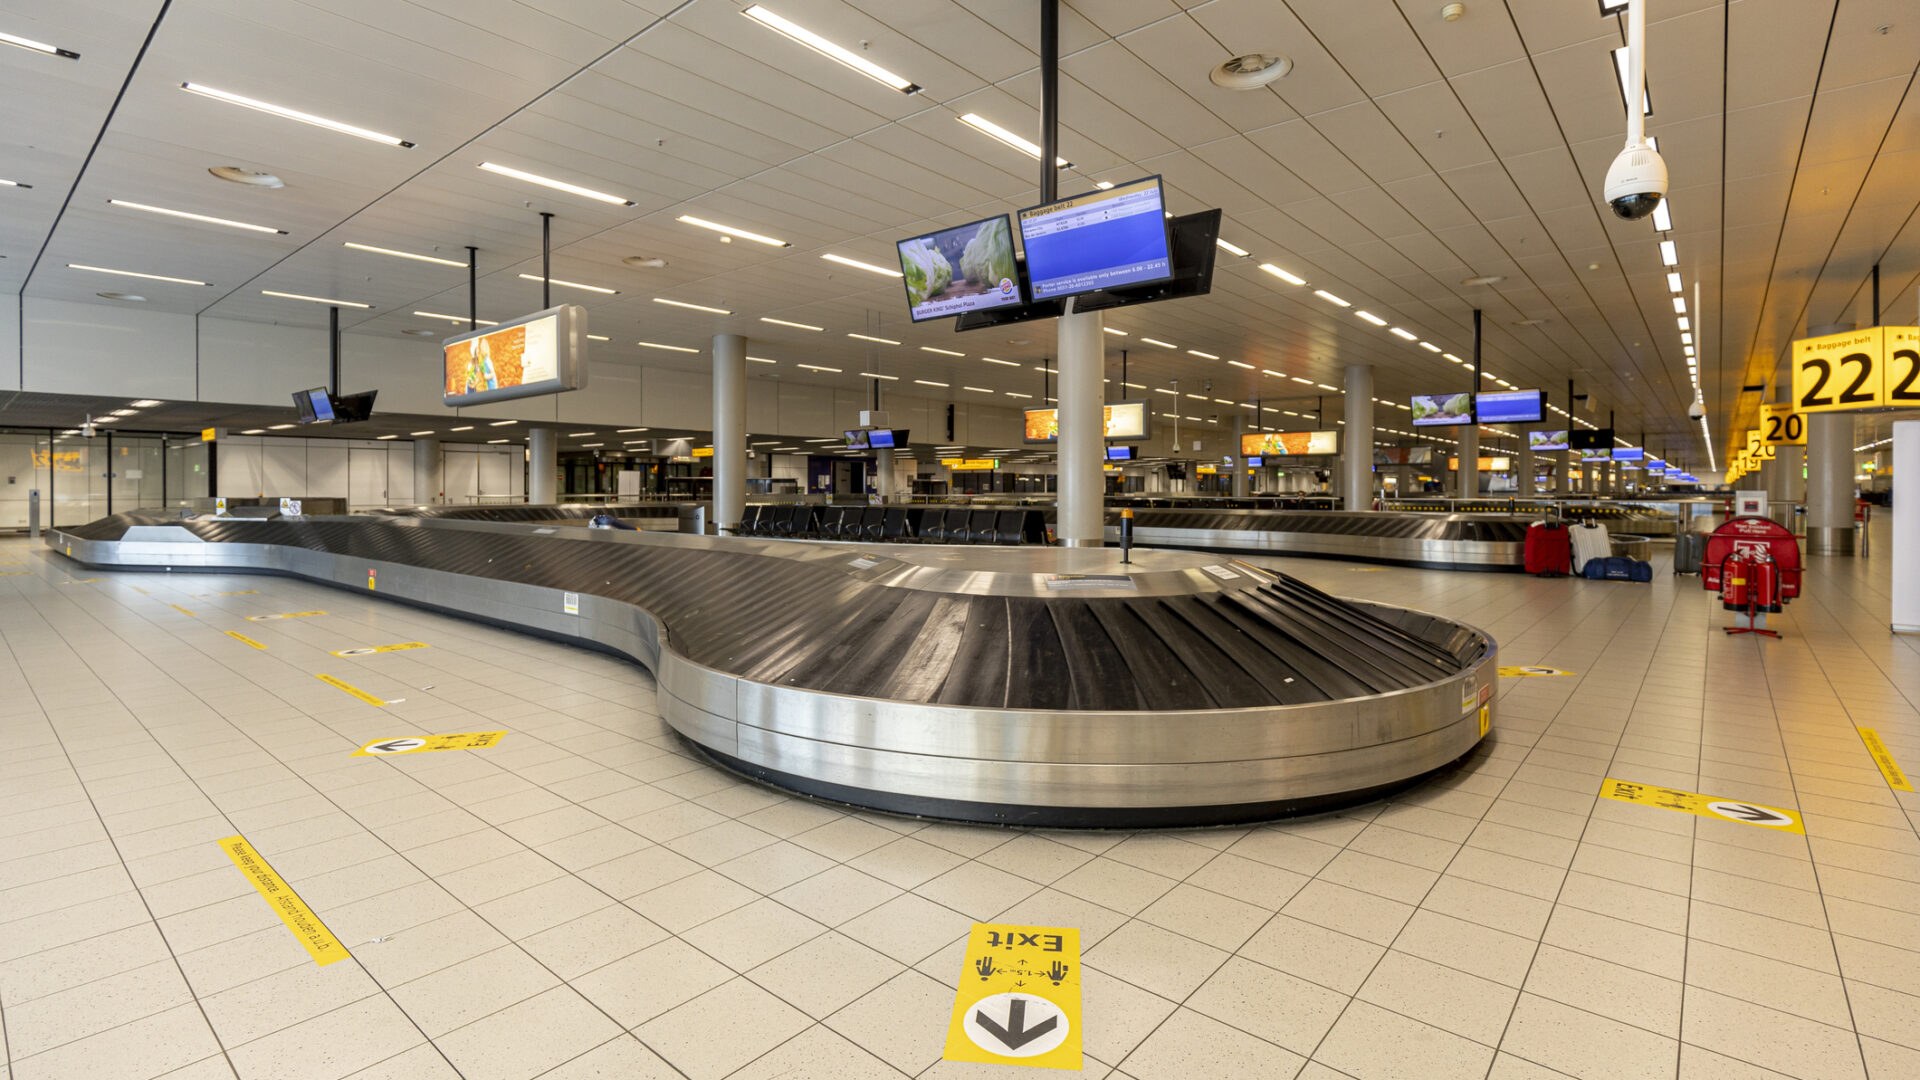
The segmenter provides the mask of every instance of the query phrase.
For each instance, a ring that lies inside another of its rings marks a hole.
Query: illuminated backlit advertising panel
[[[488,328],[444,340],[443,404],[460,406],[548,394],[581,388],[586,382],[586,309],[576,305],[560,305]]]
[[[1275,457],[1337,454],[1339,450],[1339,432],[1335,430],[1320,430],[1316,431],[1242,435],[1241,454],[1245,457]]]
[[[1104,439],[1112,441],[1127,441],[1144,440],[1150,436],[1149,413],[1146,402],[1116,402],[1105,406]],[[1054,443],[1058,440],[1059,433],[1057,408],[1025,409],[1023,441],[1030,444]]]
[[[1477,458],[1479,472],[1506,472],[1510,470],[1512,465],[1511,458],[1504,456],[1481,456]],[[1456,455],[1448,458],[1448,469],[1458,471],[1458,459]]]
[[[1019,274],[1008,216],[1002,215],[896,242],[912,321],[918,322],[994,308],[1020,305],[1026,301],[1019,284]]]
[[[1564,450],[1568,448],[1568,429],[1559,430],[1534,430],[1527,433],[1530,449],[1537,452]]]

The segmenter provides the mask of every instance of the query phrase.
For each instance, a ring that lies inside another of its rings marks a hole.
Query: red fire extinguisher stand
[[[1764,517],[1739,517],[1722,524],[1709,535],[1702,563],[1702,588],[1720,593],[1723,608],[1739,613],[1736,625],[1725,628],[1728,633],[1757,633],[1777,638],[1779,633],[1765,629],[1765,615],[1782,611],[1786,602],[1799,595],[1803,570],[1798,542],[1787,528]]]

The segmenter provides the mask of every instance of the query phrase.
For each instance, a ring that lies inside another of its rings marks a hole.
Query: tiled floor
[[[12,1080],[67,1078],[841,1078],[1006,1076],[1006,1068],[942,1062],[943,1034],[970,922],[991,919],[1080,927],[1084,940],[1087,1074],[1148,1080],[1215,1078],[1920,1078],[1920,849],[1909,795],[1892,792],[1854,730],[1875,727],[1907,768],[1920,768],[1920,643],[1887,634],[1888,557],[1818,563],[1775,643],[1720,635],[1725,617],[1690,577],[1642,585],[1358,568],[1327,560],[1279,563],[1324,588],[1450,613],[1494,632],[1507,662],[1558,665],[1578,676],[1504,680],[1494,736],[1462,766],[1384,803],[1257,828],[1142,834],[1003,831],[850,813],[747,784],[694,760],[656,717],[647,673],[608,657],[281,578],[90,573],[19,540],[0,543],[0,1017]],[[317,967],[216,844],[243,833],[347,945],[354,958]],[[1595,798],[1607,776],[1802,810],[1808,836]],[[378,736],[509,728],[496,749],[374,758],[347,755]],[[429,648],[342,659],[331,650],[417,640]],[[332,674],[392,703],[375,708],[313,677]],[[244,615],[311,610],[328,614],[257,623]]]

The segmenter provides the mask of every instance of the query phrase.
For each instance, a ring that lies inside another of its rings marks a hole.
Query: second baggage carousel
[[[536,519],[507,522],[400,516],[249,520],[131,514],[49,533],[50,545],[97,567],[282,573],[363,591],[376,574],[380,595],[622,653],[656,673],[662,715],[683,736],[721,764],[782,787],[883,810],[975,821],[1097,828],[1213,824],[1263,819],[1359,799],[1410,781],[1471,751],[1491,725],[1497,647],[1483,632],[1430,614],[1332,597],[1297,580],[1226,558],[1178,552],[1137,552],[1129,565],[1111,550],[829,544],[559,528]]]

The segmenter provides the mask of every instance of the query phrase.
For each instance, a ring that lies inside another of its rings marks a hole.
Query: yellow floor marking
[[[375,706],[386,706],[386,701],[328,674],[316,674],[315,677],[332,686]]]
[[[260,590],[254,589],[220,592],[208,594],[190,594],[196,597],[216,597],[242,595],[257,595]]]
[[[1656,806],[1706,817],[1728,820],[1805,835],[1804,826],[1796,813],[1778,808],[1673,789],[1618,780],[1609,778],[1603,781],[1600,793],[1602,797],[1625,802]]]
[[[169,606],[186,615],[197,617],[196,613],[177,604],[170,604]]]
[[[1576,673],[1556,668],[1539,666],[1505,666],[1498,669],[1499,677],[1542,677],[1571,676]]]
[[[236,631],[225,631],[227,635],[239,641],[256,649],[263,650],[267,650],[268,646],[254,639]]]
[[[975,923],[971,932],[942,1057],[949,1060],[1076,1070],[1083,1068],[1079,933],[1077,929]]]
[[[269,621],[327,615],[326,611],[304,611],[300,612],[250,616],[246,617],[248,621]]]
[[[10,571],[6,572],[0,572],[0,576],[27,576],[33,573],[30,571]]]
[[[1857,728],[1860,736],[1889,785],[1894,790],[1911,792],[1915,789],[1875,729],[1869,728]]]
[[[418,649],[430,647],[426,642],[407,642],[373,647],[362,647],[331,652],[333,656],[346,658],[390,652]]]
[[[489,748],[497,744],[509,732],[505,731],[397,737],[370,742],[349,756],[387,756],[410,753]]]
[[[350,956],[345,947],[298,896],[250,846],[244,837],[236,835],[220,841],[222,848],[237,867],[242,871],[318,965],[323,966]]]

